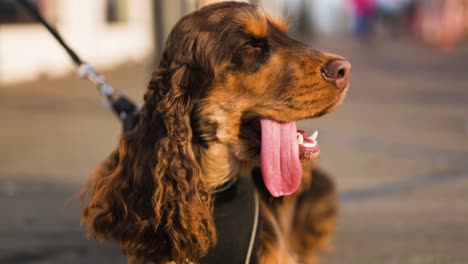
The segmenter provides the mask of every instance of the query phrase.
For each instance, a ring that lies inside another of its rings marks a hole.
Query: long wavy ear
[[[207,253],[209,246],[215,242],[216,234],[211,212],[212,200],[210,193],[203,183],[201,169],[192,149],[192,130],[190,124],[190,115],[193,109],[193,87],[188,86],[196,82],[189,68],[184,65],[169,65],[163,62],[158,72],[154,74],[145,97],[145,102],[137,127],[130,133],[121,137],[118,148],[100,166],[92,179],[85,188],[82,197],[82,221],[87,225],[89,234],[99,240],[114,239],[120,244],[125,254],[135,259],[164,261],[169,259],[183,264],[187,259],[196,260]]]

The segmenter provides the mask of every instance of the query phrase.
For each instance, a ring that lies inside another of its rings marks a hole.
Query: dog
[[[134,129],[122,135],[117,147],[99,167],[84,188],[82,196],[82,220],[90,236],[100,240],[115,240],[131,263],[179,263],[196,262],[216,244],[217,239],[213,216],[213,190],[240,176],[255,182],[261,213],[258,249],[255,253],[259,263],[315,263],[317,251],[326,249],[335,230],[337,210],[336,193],[332,180],[314,165],[319,152],[316,136],[297,130],[295,121],[319,117],[336,109],[342,102],[349,86],[350,64],[343,57],[322,52],[289,37],[285,23],[270,17],[256,6],[241,2],[223,2],[207,6],[184,17],[175,25],[168,37],[159,68],[152,76],[146,92],[138,123]]]

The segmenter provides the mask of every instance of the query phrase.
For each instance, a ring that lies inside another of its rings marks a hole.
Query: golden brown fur
[[[90,235],[99,240],[113,240],[119,243],[124,253],[135,263],[173,261],[183,264],[187,259],[194,261],[206,254],[210,247],[216,243],[216,233],[212,216],[212,190],[234,177],[250,177],[255,180],[262,200],[261,209],[263,213],[260,249],[257,253],[261,263],[313,263],[316,250],[324,249],[336,222],[336,208],[333,184],[324,174],[314,169],[312,163],[304,161],[302,185],[294,195],[275,199],[266,192],[258,175],[259,157],[259,145],[245,134],[244,129],[262,117],[271,118],[281,123],[320,116],[334,109],[343,99],[346,89],[340,90],[322,78],[320,70],[328,61],[342,57],[320,52],[288,37],[283,24],[268,17],[257,7],[242,3],[228,2],[209,6],[183,18],[176,25],[168,38],[159,69],[154,73],[144,97],[145,101],[137,127],[121,137],[117,148],[100,166],[84,189],[82,219]]]

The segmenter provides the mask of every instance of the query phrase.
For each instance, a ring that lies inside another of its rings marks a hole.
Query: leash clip
[[[139,118],[140,106],[137,105],[130,100],[128,98],[122,90],[114,88],[105,81],[104,77],[98,75],[92,66],[83,62],[77,69],[78,74],[82,79],[86,79],[92,82],[98,89],[103,98],[103,103],[117,115],[123,124],[124,131],[128,131],[132,129],[136,124]]]
[[[106,100],[106,102],[108,106],[110,105],[112,101],[112,97],[114,96],[115,90],[112,86],[109,85],[101,75],[98,75],[92,66],[86,63],[82,63],[77,69],[77,73],[82,79],[86,79],[90,81],[96,86],[97,86],[101,94]]]

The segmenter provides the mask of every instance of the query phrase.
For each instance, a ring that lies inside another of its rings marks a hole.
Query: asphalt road
[[[340,210],[339,225],[332,252],[322,255],[322,263],[339,264],[468,264],[468,86],[468,46],[464,45],[454,53],[444,53],[407,41],[386,41],[369,45],[340,39],[315,41],[314,45],[346,56],[353,64],[351,90],[342,107],[335,112],[318,120],[304,122],[300,125],[310,132],[318,128],[321,147],[321,166],[332,174],[340,190]],[[76,194],[96,164],[108,154],[115,144],[120,129],[118,121],[102,107],[93,86],[72,76],[56,80],[48,80],[46,75],[42,81],[0,88],[0,213],[0,263],[126,263],[118,248],[110,242],[100,245],[87,241],[79,222],[79,208]],[[126,89],[133,98],[141,98],[149,76],[150,68],[146,63],[131,63],[105,74],[111,83]]]

